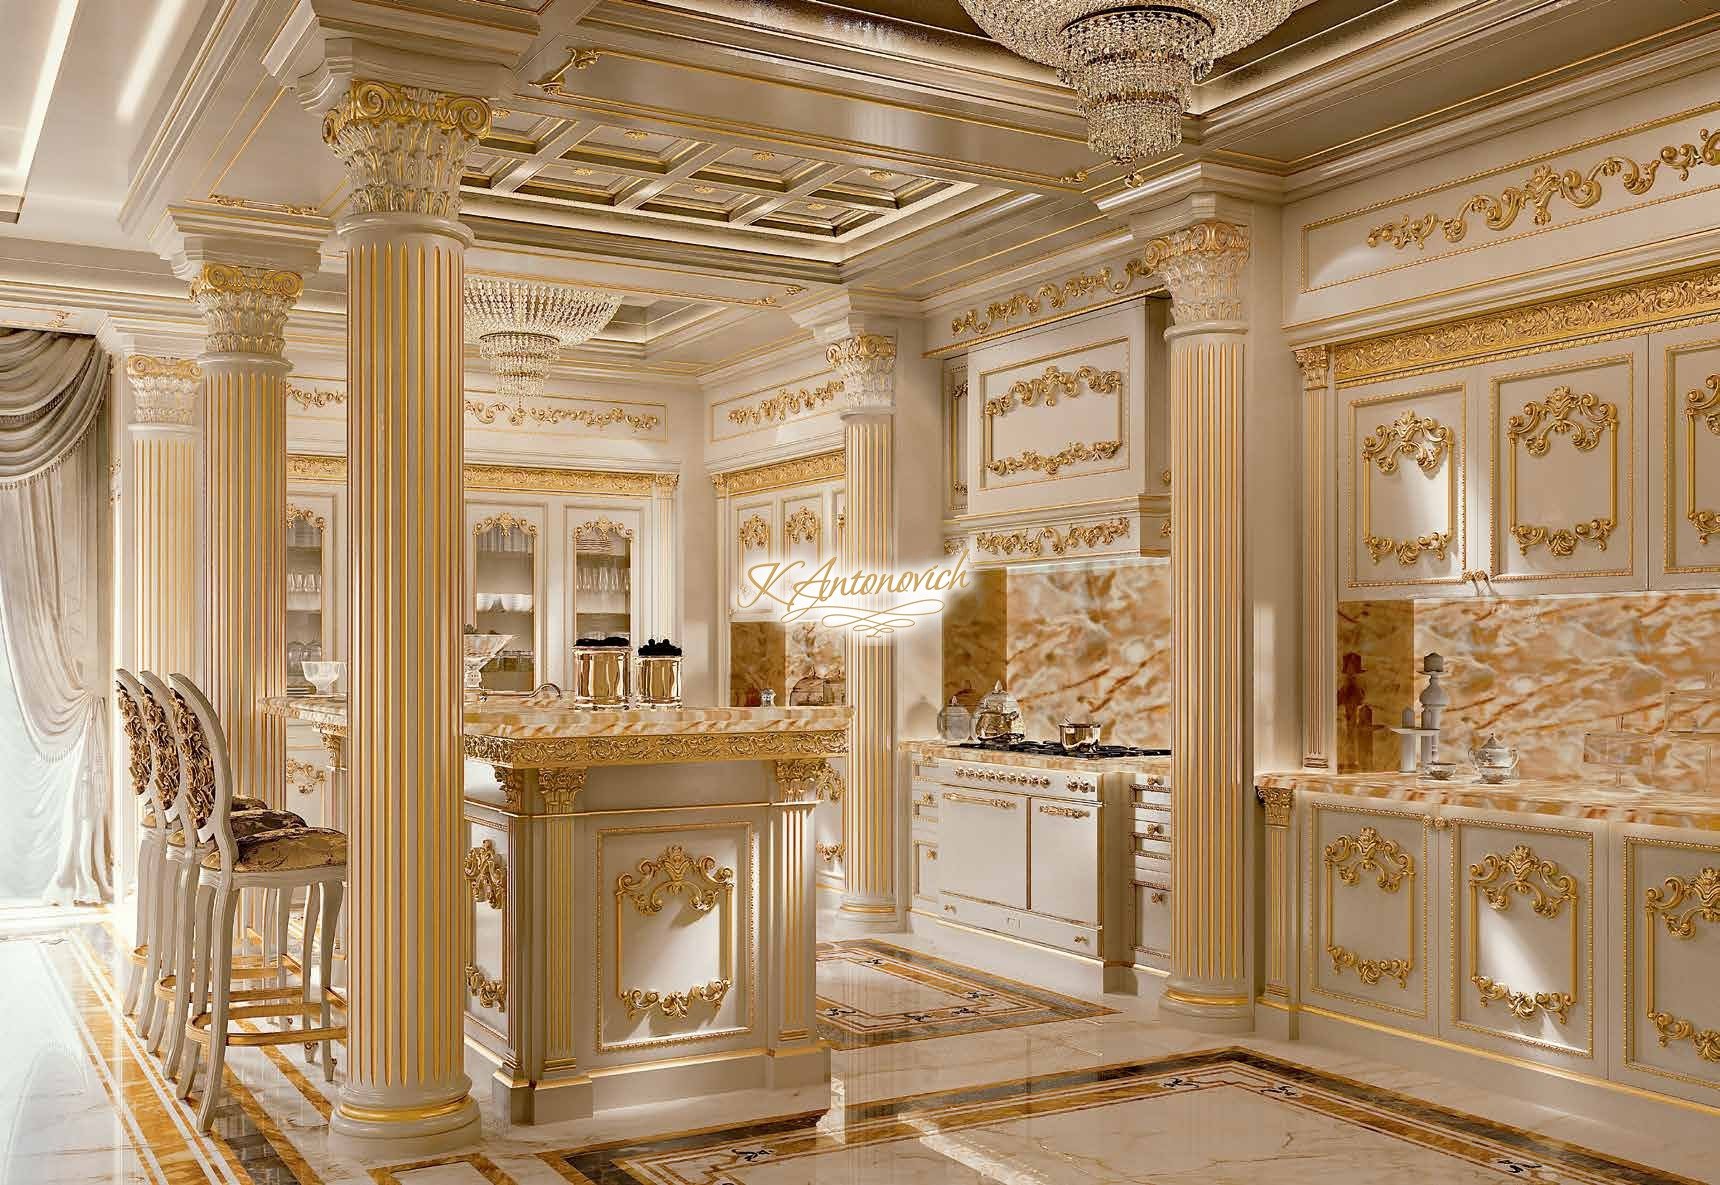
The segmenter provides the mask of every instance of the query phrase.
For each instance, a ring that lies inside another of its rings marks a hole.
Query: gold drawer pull
[[[934,795],[928,793],[919,796],[915,799],[916,805],[929,806],[936,806],[936,799]]]
[[[1151,837],[1162,837],[1165,833],[1164,825],[1157,823],[1148,823],[1146,834]]]
[[[1153,890],[1149,898],[1153,904],[1165,904],[1169,895],[1164,890]]]
[[[989,808],[1003,810],[1012,810],[1017,808],[1018,803],[1012,800],[1007,800],[999,798],[989,798],[966,795],[956,792],[946,792],[945,797],[946,801],[984,806]]]
[[[957,912],[956,906],[952,904],[945,904],[943,907],[944,911],[953,914]]]
[[[1078,944],[1085,945],[1089,945],[1089,940],[1087,935],[1074,935],[1073,941]]]
[[[1072,808],[1043,804],[1038,807],[1041,814],[1078,819],[1086,819],[1090,817],[1091,812]]]
[[[936,848],[930,848],[926,853],[927,860],[935,862],[938,858],[938,853]]]

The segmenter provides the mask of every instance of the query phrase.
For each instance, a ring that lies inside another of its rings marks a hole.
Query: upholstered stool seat
[[[275,810],[267,802],[259,798],[244,796],[234,796],[232,808],[234,812],[258,810]]]
[[[338,830],[300,825],[277,830],[264,831],[247,837],[235,833],[237,852],[232,867],[234,872],[282,872],[341,866],[347,863],[348,836]],[[202,868],[220,869],[221,855],[216,850],[203,859]]]
[[[283,829],[305,827],[305,820],[294,812],[270,810],[255,810],[236,813],[230,818],[235,836],[240,838]],[[184,847],[184,832],[176,830],[169,835],[167,841],[171,847]]]

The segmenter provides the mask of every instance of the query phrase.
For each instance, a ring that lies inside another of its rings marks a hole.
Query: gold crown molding
[[[492,528],[506,532],[518,530],[535,539],[538,534],[538,527],[536,523],[524,517],[516,515],[509,511],[503,511],[497,514],[489,516],[475,522],[472,527],[472,535],[477,536]]]
[[[976,305],[951,319],[951,335],[958,339],[967,335],[982,336],[1019,319],[1037,317],[1047,308],[1055,311],[1064,309],[1068,304],[1099,292],[1121,295],[1155,273],[1147,253],[1124,261],[1122,276],[1116,276],[1109,265],[1091,272],[1081,272],[1062,280],[1044,283],[1035,289],[1024,289],[1002,299],[990,302],[982,309]]]
[[[1529,1020],[1542,1012],[1554,1017],[1560,1025],[1568,1023],[1570,1009],[1578,1002],[1575,994],[1580,970],[1580,943],[1577,914],[1579,891],[1576,878],[1564,873],[1556,862],[1539,858],[1527,844],[1518,844],[1507,854],[1490,853],[1469,867],[1469,980],[1476,988],[1483,1008],[1498,1000],[1519,1020]],[[1495,912],[1508,913],[1516,896],[1526,897],[1537,917],[1555,921],[1570,903],[1572,991],[1533,992],[1516,990],[1481,973],[1478,901],[1484,898]]]
[[[1036,557],[1042,556],[1048,546],[1052,555],[1061,556],[1077,548],[1090,549],[1108,544],[1128,533],[1130,525],[1128,518],[1120,518],[1107,522],[1083,526],[1074,524],[1061,533],[1056,527],[1045,526],[1032,530],[1020,530],[1005,534],[1001,532],[979,532],[974,538],[974,544],[980,550],[993,555]],[[946,541],[946,554],[952,554],[948,543],[955,542],[955,550],[960,550],[961,541]]]
[[[1712,535],[1720,532],[1720,510],[1700,508],[1697,504],[1696,465],[1696,436],[1698,419],[1702,420],[1710,432],[1720,436],[1720,373],[1707,376],[1703,389],[1692,390],[1686,394],[1684,412],[1687,422],[1685,466],[1688,508],[1684,517],[1695,527],[1699,545],[1707,546]]]
[[[230,208],[269,213],[282,213],[299,216],[322,216],[321,206],[256,201],[233,195],[211,193],[205,200],[212,204]]]
[[[1012,383],[1004,395],[988,400],[984,407],[984,414],[989,418],[1002,417],[1017,407],[1029,407],[1041,404],[1047,408],[1055,406],[1064,398],[1074,399],[1081,395],[1083,385],[1094,394],[1116,394],[1123,390],[1124,372],[1115,369],[1103,371],[1088,365],[1082,365],[1073,373],[1064,371],[1051,363],[1041,376]],[[965,383],[961,393],[965,395]]]
[[[1580,542],[1592,543],[1605,552],[1611,533],[1616,529],[1618,513],[1618,442],[1619,418],[1617,406],[1590,393],[1578,394],[1562,384],[1541,401],[1527,400],[1521,413],[1509,417],[1506,433],[1512,445],[1508,476],[1511,517],[1509,532],[1525,557],[1537,545],[1546,544],[1552,555],[1562,558],[1574,555]],[[1531,457],[1544,457],[1549,453],[1553,434],[1569,436],[1577,451],[1591,452],[1598,446],[1604,431],[1609,435],[1611,446],[1610,514],[1563,528],[1521,523],[1516,519],[1519,444]]]
[[[463,859],[462,871],[467,881],[475,903],[483,903],[497,910],[503,909],[506,902],[507,868],[492,839],[486,838],[477,846],[470,849]]]
[[[1681,320],[1720,312],[1720,268],[1656,279],[1447,322],[1435,326],[1334,346],[1334,376],[1339,385],[1350,386],[1394,375],[1480,361],[1515,351],[1623,330],[1657,327]]]
[[[655,489],[675,489],[679,475],[664,473],[616,472],[609,471],[467,463],[463,468],[465,488],[469,491],[630,496],[650,496]],[[344,457],[291,453],[288,457],[288,478],[292,481],[340,484],[346,481],[347,465]]]
[[[464,969],[466,987],[469,993],[476,997],[481,1006],[502,1012],[506,1012],[506,990],[504,980],[498,977],[492,978],[478,966],[474,964],[467,964]]]
[[[573,409],[517,402],[465,399],[465,412],[482,425],[495,425],[500,417],[508,426],[517,427],[524,425],[551,425],[568,422],[581,424],[595,432],[624,421],[634,432],[651,431],[662,423],[661,417],[651,413],[630,413],[620,407],[609,407],[600,412],[583,408]]]
[[[846,754],[848,729],[844,726],[830,729],[773,732],[518,738],[468,734],[464,740],[465,756],[505,769],[551,769],[599,765],[658,764],[704,761],[752,761],[820,757]]]
[[[202,310],[208,327],[206,346],[211,353],[251,353],[278,359],[284,355],[284,327],[289,311],[303,293],[303,279],[297,272],[213,263],[204,265],[190,283],[190,298]]]
[[[354,213],[410,213],[445,219],[458,218],[461,180],[468,152],[491,130],[491,110],[485,99],[372,80],[357,80],[324,116],[323,138],[347,167],[350,199]]]
[[[843,477],[845,472],[845,454],[841,449],[730,472],[712,474],[711,479],[718,496],[748,494],[795,485],[812,483]]]
[[[1053,477],[1068,465],[1105,460],[1114,458],[1124,443],[1120,440],[1091,442],[1074,442],[1054,454],[1046,455],[1030,449],[1010,457],[993,459],[986,462],[986,470],[998,476],[1008,476],[1023,472],[1039,472]]]
[[[783,422],[799,416],[815,413],[817,409],[833,401],[844,389],[844,381],[837,379],[813,387],[781,392],[754,405],[731,409],[726,413],[729,421],[738,425],[759,425],[769,422]]]
[[[1326,871],[1325,948],[1336,973],[1353,969],[1363,983],[1373,987],[1388,977],[1395,980],[1400,988],[1407,990],[1408,978],[1415,968],[1414,953],[1415,908],[1414,889],[1416,874],[1415,858],[1394,841],[1381,836],[1373,826],[1363,826],[1357,835],[1340,835],[1324,847],[1321,859]],[[1335,942],[1333,923],[1333,878],[1353,887],[1359,885],[1363,872],[1373,872],[1379,890],[1395,895],[1405,884],[1409,884],[1410,953],[1406,958],[1369,959]]]
[[[1701,145],[1690,143],[1664,145],[1655,157],[1643,162],[1613,154],[1586,168],[1560,168],[1546,163],[1538,164],[1520,185],[1506,186],[1498,196],[1481,192],[1468,198],[1451,217],[1443,219],[1431,211],[1417,217],[1405,213],[1398,221],[1375,226],[1365,238],[1369,247],[1391,246],[1400,251],[1413,244],[1421,251],[1436,230],[1450,243],[1462,242],[1468,234],[1470,215],[1479,215],[1485,228],[1499,232],[1510,228],[1525,209],[1534,208],[1533,223],[1540,227],[1553,222],[1552,202],[1559,197],[1576,209],[1587,209],[1597,204],[1604,195],[1601,178],[1619,178],[1619,184],[1632,195],[1643,196],[1653,189],[1663,170],[1677,173],[1680,181],[1688,181],[1693,170],[1703,165],[1720,166],[1720,130],[1700,129]]]
[[[813,542],[817,540],[821,527],[821,522],[817,513],[808,507],[801,507],[788,517],[784,524],[784,537],[786,543]]]
[[[754,514],[741,522],[737,531],[737,539],[743,550],[748,551],[768,548],[770,541],[770,525],[764,517]]]
[[[319,531],[326,530],[326,520],[324,516],[308,508],[289,504],[285,512],[285,525],[290,528],[299,522],[305,523]]]

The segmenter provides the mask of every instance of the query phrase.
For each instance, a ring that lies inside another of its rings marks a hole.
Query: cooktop
[[[1013,741],[974,741],[959,743],[954,747],[982,751],[1005,752],[1028,755],[1100,759],[1157,756],[1170,756],[1169,748],[1143,748],[1119,745],[1101,744],[1073,751],[1067,751],[1058,742],[1017,740]]]

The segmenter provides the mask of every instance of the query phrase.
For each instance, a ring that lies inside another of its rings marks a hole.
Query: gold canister
[[[572,702],[575,707],[616,708],[627,706],[632,694],[630,656],[627,648],[620,646],[576,646],[572,648],[573,672]]]
[[[639,698],[642,704],[657,707],[678,707],[682,705],[681,672],[682,659],[680,655],[641,655],[637,661],[637,678]]]

